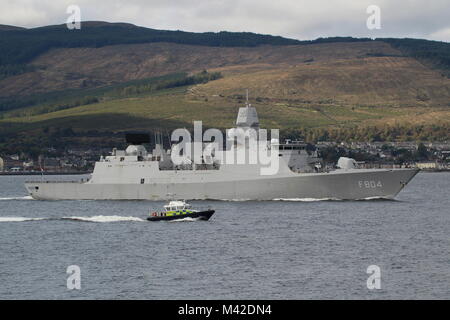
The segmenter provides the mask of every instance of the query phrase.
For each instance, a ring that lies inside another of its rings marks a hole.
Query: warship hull
[[[159,181],[142,184],[126,183],[59,182],[27,182],[26,187],[31,196],[36,199],[44,200],[170,200],[175,196],[182,199],[213,200],[270,200],[313,199],[355,200],[379,198],[393,199],[420,170],[414,169],[354,169],[352,170],[338,170],[326,173],[302,173],[279,177],[275,176],[261,176],[256,179],[249,179],[244,177],[240,179],[220,180],[211,177],[210,181],[203,179],[182,179],[178,181],[170,180],[166,183]]]

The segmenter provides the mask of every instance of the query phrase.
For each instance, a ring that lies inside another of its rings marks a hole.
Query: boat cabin
[[[170,201],[169,204],[164,206],[164,208],[166,212],[171,211],[177,211],[181,210],[190,209],[191,207],[192,206],[183,201]]]

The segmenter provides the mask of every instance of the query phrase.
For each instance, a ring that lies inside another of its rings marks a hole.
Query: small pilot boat
[[[149,221],[162,221],[179,220],[187,218],[191,218],[197,220],[203,220],[207,221],[214,214],[215,210],[210,209],[200,210],[193,209],[192,206],[184,201],[170,201],[169,204],[164,206],[164,211],[160,212],[152,212],[147,219]]]

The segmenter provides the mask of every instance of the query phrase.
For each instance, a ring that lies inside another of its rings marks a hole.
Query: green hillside
[[[30,70],[24,65],[34,58],[50,49],[61,48],[92,47],[96,48],[111,45],[141,43],[164,42],[208,46],[231,47],[240,47],[264,45],[289,45],[301,43],[297,40],[288,39],[277,36],[263,35],[251,33],[219,32],[196,33],[179,31],[171,31],[151,29],[122,23],[82,22],[82,30],[70,30],[64,25],[58,25],[28,29],[0,28],[0,78],[24,72]]]
[[[243,105],[245,89],[249,89],[251,103],[257,107],[262,126],[268,128],[279,128],[287,136],[301,138],[312,142],[320,140],[449,140],[450,106],[450,43],[413,39],[377,39],[331,38],[303,41],[249,33],[196,33],[156,30],[131,25],[90,22],[83,24],[82,30],[69,31],[63,26],[52,26],[32,29],[0,28],[0,151],[17,152],[24,148],[35,148],[104,145],[116,144],[125,130],[167,131],[180,127],[191,127],[194,120],[203,120],[205,127],[229,128],[233,126],[238,108]]]
[[[70,30],[64,25],[57,25],[27,29],[10,26],[1,26],[0,31],[0,78],[29,71],[26,64],[39,55],[55,48],[100,47],[111,45],[145,43],[164,42],[205,46],[230,47],[249,47],[265,45],[283,46],[288,45],[305,45],[319,43],[372,41],[368,38],[334,37],[303,41],[275,36],[258,34],[247,32],[213,32],[197,33],[191,32],[159,30],[135,26],[131,24],[98,22],[93,22],[82,22],[82,30]],[[400,49],[408,55],[429,60],[433,65],[448,71],[450,67],[450,55],[449,48],[450,44],[446,43],[414,39],[388,39],[376,39],[387,42]]]

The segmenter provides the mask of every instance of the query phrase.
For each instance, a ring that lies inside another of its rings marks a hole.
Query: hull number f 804
[[[360,188],[367,188],[369,189],[382,188],[383,186],[381,182],[382,181],[368,180],[360,181],[362,180],[358,181],[358,184]]]

